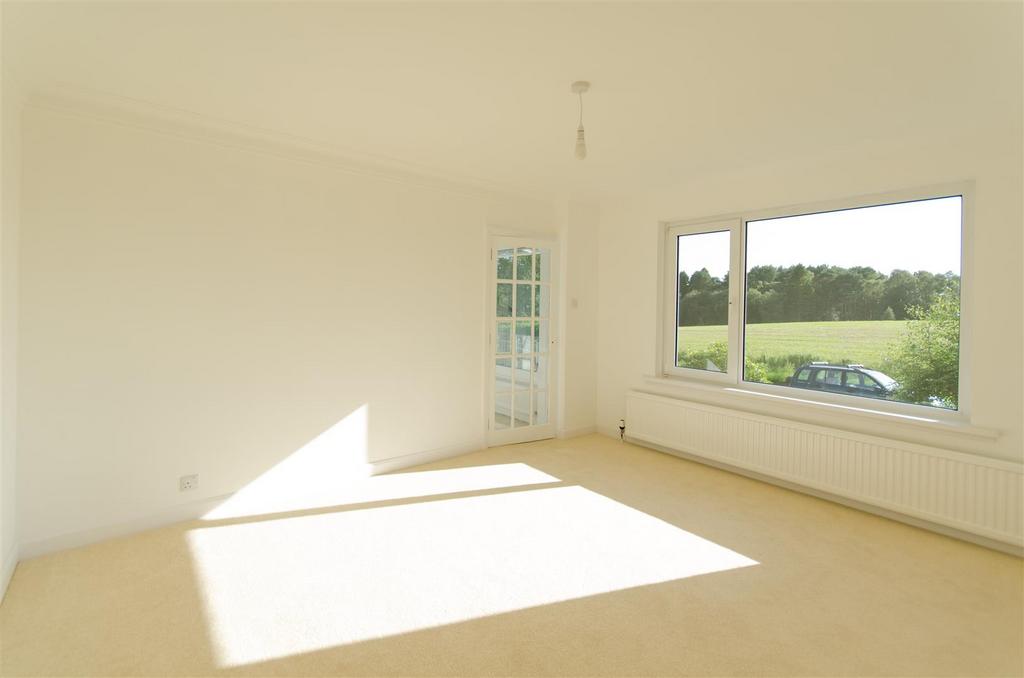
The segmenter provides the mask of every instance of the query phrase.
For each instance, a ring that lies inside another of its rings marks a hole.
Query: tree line
[[[748,323],[861,320],[901,320],[915,317],[915,309],[926,312],[943,293],[949,291],[959,296],[960,277],[950,272],[940,274],[921,271],[914,273],[898,269],[886,275],[868,267],[808,266],[797,264],[789,267],[765,265],[752,268],[747,274],[746,319]],[[728,274],[721,278],[711,276],[705,268],[690,274],[679,272],[677,309],[679,326],[723,325],[728,323]]]

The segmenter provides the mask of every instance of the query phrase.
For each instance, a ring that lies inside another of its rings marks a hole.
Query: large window
[[[671,313],[670,332],[666,332],[666,373],[784,390],[792,396],[823,400],[866,398],[882,403],[912,404],[951,410],[960,409],[960,325],[963,195],[945,193],[931,197],[827,209],[746,215],[712,223],[669,226],[666,233],[667,313]]]

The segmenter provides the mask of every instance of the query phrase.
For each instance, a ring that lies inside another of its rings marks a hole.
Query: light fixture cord
[[[579,120],[578,127],[582,129],[582,111],[583,107],[582,102],[582,92],[578,92],[579,102]]]

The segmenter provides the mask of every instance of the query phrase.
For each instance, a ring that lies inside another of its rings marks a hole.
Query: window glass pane
[[[516,279],[528,281],[533,279],[533,250],[530,248],[518,248],[516,252]]]
[[[961,229],[962,196],[948,197],[747,222],[744,380],[818,390],[954,409],[958,408]],[[804,367],[816,362],[825,365],[810,381],[802,378]]]
[[[512,284],[499,283],[496,287],[496,315],[499,317],[512,317]]]
[[[515,339],[516,353],[529,353],[533,351],[531,336],[532,323],[528,320],[516,320],[516,335]]]
[[[516,317],[528,317],[532,316],[533,299],[532,286],[528,284],[516,284]]]
[[[678,236],[677,241],[676,366],[725,373],[728,361],[728,280],[730,257],[730,231],[720,231]]]
[[[502,249],[497,252],[496,272],[497,278],[505,280],[511,279],[513,268],[512,264],[513,256],[513,249]]]

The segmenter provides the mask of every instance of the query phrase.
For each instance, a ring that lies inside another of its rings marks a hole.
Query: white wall
[[[552,214],[544,204],[356,176],[328,167],[30,105],[24,119],[24,181],[21,262],[20,450],[19,485],[21,539],[31,553],[68,535],[136,519],[190,501],[233,492],[363,405],[368,405],[368,450],[354,450],[370,462],[431,450],[469,450],[484,445],[483,384],[485,251],[488,227],[555,232]],[[200,490],[179,494],[178,476],[199,473]]]
[[[612,435],[619,416],[624,416],[624,393],[654,372],[657,313],[658,220],[699,218],[734,212],[819,201],[971,179],[976,181],[973,257],[965,274],[971,277],[971,295],[963,301],[972,315],[970,354],[964,357],[963,367],[971,374],[970,397],[973,425],[1000,430],[1001,436],[995,441],[873,425],[868,432],[900,437],[1009,460],[1024,460],[1022,448],[1022,332],[1022,182],[1022,138],[1019,97],[1021,83],[1006,83],[1008,105],[1005,111],[985,111],[989,117],[970,121],[971,127],[987,129],[898,144],[870,143],[829,150],[816,157],[793,158],[728,174],[708,174],[694,182],[657,191],[627,203],[602,206],[599,246],[600,291],[597,416],[599,430]],[[761,406],[766,413],[802,417],[799,405]],[[735,405],[736,399],[706,396],[706,400]],[[844,420],[843,426],[859,426]]]
[[[0,600],[2,598],[17,561],[16,483],[17,339],[17,310],[19,205],[20,185],[20,127],[21,93],[5,73],[0,116],[2,131],[0,138],[0,163]]]
[[[597,327],[598,300],[597,287],[597,239],[600,213],[596,204],[569,201],[564,206],[561,238],[562,288],[560,296],[561,310],[561,378],[559,384],[562,396],[559,400],[564,406],[559,415],[559,432],[563,437],[592,432],[595,424],[596,409]]]

